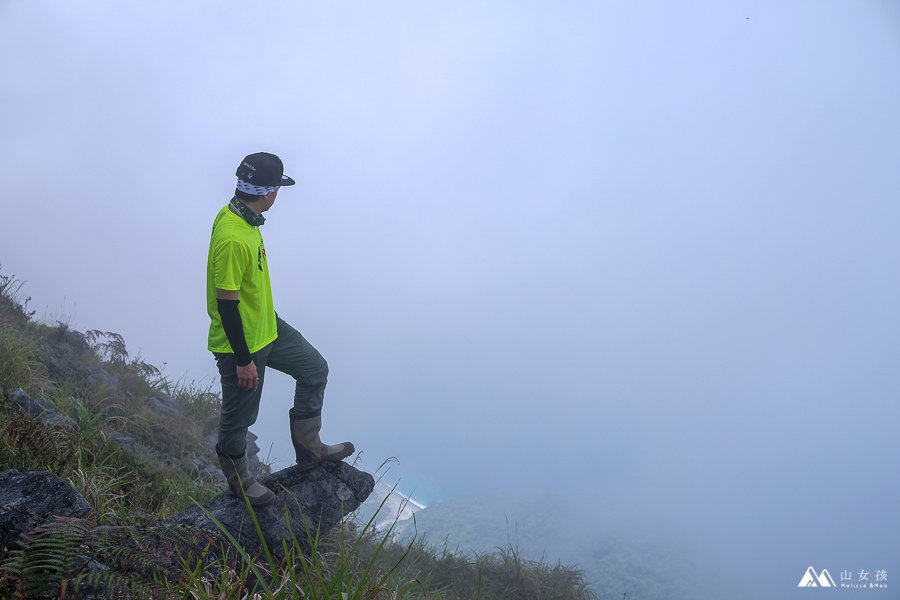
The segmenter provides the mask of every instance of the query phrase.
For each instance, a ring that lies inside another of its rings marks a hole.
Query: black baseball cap
[[[236,176],[241,180],[256,186],[289,186],[295,184],[295,180],[283,174],[283,162],[279,157],[273,154],[264,152],[258,152],[245,157],[239,165],[236,171]]]

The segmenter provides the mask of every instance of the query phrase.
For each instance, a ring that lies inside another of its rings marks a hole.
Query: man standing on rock
[[[236,170],[237,182],[234,198],[216,215],[210,241],[207,270],[207,306],[210,320],[208,347],[214,354],[222,383],[222,402],[216,451],[231,492],[241,498],[245,493],[253,506],[263,506],[275,500],[275,494],[250,475],[246,453],[247,429],[256,422],[267,365],[296,379],[293,407],[289,410],[290,432],[298,466],[309,470],[324,461],[339,461],[351,455],[355,449],[350,441],[331,446],[320,441],[321,413],[328,372],[327,362],[305,338],[276,314],[272,297],[266,253],[260,229],[266,219],[261,215],[272,207],[280,187],[294,185],[295,181],[283,174],[283,163],[277,155],[261,152],[246,156]]]

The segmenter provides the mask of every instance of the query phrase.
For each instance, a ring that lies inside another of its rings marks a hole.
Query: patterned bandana
[[[262,215],[258,215],[255,213],[248,207],[235,197],[231,201],[229,206],[231,211],[245,220],[249,225],[258,227],[265,223],[265,219]]]
[[[253,195],[266,195],[278,189],[279,186],[256,186],[240,179],[237,179],[237,189],[242,192]]]
[[[255,196],[264,196],[273,192],[278,189],[277,185],[268,186],[266,185],[253,185],[252,183],[248,183],[242,179],[238,179],[237,189],[247,194],[251,194]]]

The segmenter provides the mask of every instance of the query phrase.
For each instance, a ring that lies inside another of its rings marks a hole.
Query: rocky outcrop
[[[47,369],[49,377],[53,380],[59,381],[72,376],[91,385],[103,384],[114,391],[118,386],[118,379],[98,366],[91,368],[87,367],[83,359],[85,355],[91,354],[92,350],[82,333],[61,325],[52,329],[45,339],[42,359]]]
[[[27,415],[40,421],[49,426],[63,426],[74,430],[77,429],[77,425],[70,417],[58,413],[54,404],[47,400],[38,397],[32,398],[23,389],[18,389],[9,397],[10,401],[20,407]]]
[[[292,537],[307,549],[308,531],[323,533],[339,523],[343,517],[357,508],[371,494],[375,483],[372,476],[345,463],[339,462],[318,467],[304,473],[296,467],[289,467],[260,480],[276,493],[276,500],[268,506],[253,510],[269,550],[277,555],[281,554],[283,539],[292,545]],[[220,530],[213,518],[229,530],[251,556],[261,551],[261,541],[244,501],[226,492],[212,499],[201,508],[193,508],[167,521],[168,524],[180,524],[206,530],[220,536]]]
[[[12,547],[22,534],[48,522],[57,516],[72,517],[85,517],[92,508],[85,498],[60,477],[48,472],[21,472],[11,468],[0,472],[0,551]]]
[[[245,451],[248,458],[248,466],[251,474],[258,475],[263,465],[259,458],[260,446],[256,443],[259,437],[252,432],[248,430],[246,438],[246,447]]]
[[[260,480],[276,493],[276,502],[253,511],[265,542],[275,555],[281,555],[283,539],[292,547],[294,538],[307,550],[308,531],[324,533],[339,523],[343,517],[357,508],[372,492],[375,482],[371,475],[342,462],[321,466],[303,473],[295,465]],[[0,472],[0,550],[14,547],[21,536],[59,516],[82,518],[90,512],[91,505],[64,480],[48,472],[22,472],[10,469]],[[261,540],[244,501],[225,492],[209,500],[202,508],[196,507],[159,524],[164,526],[183,525],[208,533],[210,538],[218,538],[222,549],[228,549],[230,545],[216,521],[226,528],[252,557],[261,551]],[[183,548],[167,547],[162,541],[155,554],[159,556],[176,556]],[[215,551],[208,558],[214,558]]]

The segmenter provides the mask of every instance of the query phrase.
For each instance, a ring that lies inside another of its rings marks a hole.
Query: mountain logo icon
[[[821,587],[825,588],[832,587],[836,587],[834,581],[827,569],[823,569],[818,575],[811,565],[806,571],[799,583],[797,587]]]

